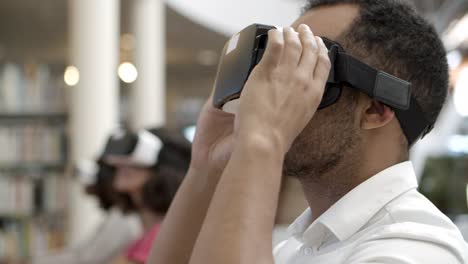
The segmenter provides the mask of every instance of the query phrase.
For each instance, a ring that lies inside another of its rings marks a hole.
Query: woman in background
[[[97,198],[100,208],[107,213],[106,217],[90,238],[86,240],[77,247],[33,260],[34,264],[99,264],[110,263],[118,257],[124,254],[127,247],[134,241],[141,236],[142,230],[140,222],[137,216],[129,214],[124,214],[120,208],[125,202],[125,197],[116,192],[114,188],[115,168],[107,164],[101,159],[96,163],[89,161],[80,162],[76,167],[77,175],[85,187],[86,193]]]
[[[152,242],[156,236],[162,221],[188,168],[190,160],[190,144],[179,134],[172,134],[166,129],[156,129],[149,131],[144,130],[135,135],[127,135],[121,138],[119,142],[127,142],[128,147],[115,148],[115,153],[107,153],[106,160],[117,168],[117,172],[114,186],[118,192],[128,195],[131,199],[126,209],[138,213],[142,222],[144,234],[128,248],[127,255],[128,260],[133,263],[145,263],[151,249]]]

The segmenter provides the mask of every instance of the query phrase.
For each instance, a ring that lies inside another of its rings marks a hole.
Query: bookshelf
[[[0,174],[6,172],[10,174],[25,173],[32,172],[45,171],[53,172],[51,171],[57,172],[64,171],[65,169],[65,165],[61,163],[48,163],[50,164],[44,163],[9,163],[11,164],[4,163],[0,163]],[[8,174],[4,175],[7,176]]]
[[[46,64],[16,63],[0,63],[0,263],[7,263],[13,260],[27,260],[34,256],[47,253],[64,245],[66,228],[65,224],[67,203],[67,179],[65,175],[67,160],[67,127],[68,117],[66,109],[66,90],[62,80],[62,66],[58,67]]]
[[[0,112],[0,122],[6,122],[12,124],[17,124],[30,122],[35,123],[48,123],[52,124],[57,123],[62,123],[67,121],[68,117],[66,113],[51,113],[43,112],[45,113],[25,112],[18,113],[6,112]]]

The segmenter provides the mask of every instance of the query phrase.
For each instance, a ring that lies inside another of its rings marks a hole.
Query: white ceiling
[[[234,34],[250,24],[257,23],[286,26],[291,24],[299,16],[300,12],[306,1],[304,0],[244,0],[228,1],[210,0],[166,0],[167,4],[176,11],[208,28],[225,35],[230,36]]]

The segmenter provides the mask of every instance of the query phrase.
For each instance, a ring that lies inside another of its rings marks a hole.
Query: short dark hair
[[[413,7],[407,3],[399,0],[309,0],[302,11],[306,12],[316,7],[343,4],[353,4],[358,6],[360,14],[347,31],[343,33],[338,40],[348,53],[374,67],[412,83],[412,93],[420,105],[427,119],[433,126],[447,98],[449,80],[448,67],[445,48],[434,27],[415,11]]]

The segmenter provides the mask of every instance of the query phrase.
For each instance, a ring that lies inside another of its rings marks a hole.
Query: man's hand
[[[307,26],[301,24],[298,35],[291,29],[286,29],[283,34],[276,30],[270,31],[268,44],[261,63],[255,68],[245,86],[241,96],[239,109],[235,119],[235,144],[228,163],[217,186],[190,260],[190,264],[214,264],[273,263],[272,250],[272,232],[281,180],[282,166],[285,154],[294,140],[313,116],[320,103],[329,72],[330,66],[327,50],[321,39],[315,37]]]
[[[308,26],[301,25],[296,33],[292,28],[286,28],[283,33],[273,29],[269,33],[268,46],[260,63],[253,71],[242,93],[239,112],[236,118],[236,131],[242,139],[246,137],[254,137],[254,141],[262,141],[267,140],[274,143],[282,152],[287,152],[293,141],[311,119],[320,104],[330,69],[330,61],[328,55],[328,51],[321,38],[314,37]]]
[[[230,157],[232,151],[233,139],[234,115],[225,112],[214,107],[212,100],[212,96],[210,96],[201,111],[197,124],[196,132],[192,146],[192,155],[191,168],[198,170],[208,170],[220,176],[226,165]]]

